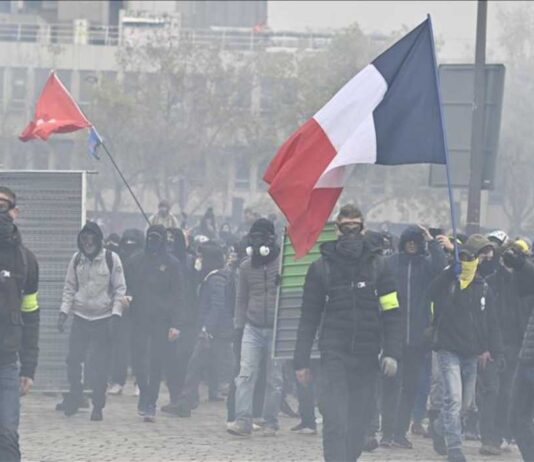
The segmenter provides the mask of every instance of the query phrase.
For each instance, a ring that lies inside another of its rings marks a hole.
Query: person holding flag
[[[298,382],[307,387],[310,381],[310,352],[320,324],[319,341],[322,381],[319,401],[324,423],[323,434],[324,457],[326,461],[356,461],[361,454],[367,429],[373,415],[376,383],[380,352],[382,348],[381,369],[388,378],[395,376],[403,346],[402,320],[397,297],[395,278],[381,255],[381,248],[372,232],[365,232],[362,213],[351,204],[341,208],[336,220],[337,241],[321,244],[321,257],[310,266],[305,281],[301,315],[294,355],[294,364]]]
[[[456,234],[447,146],[431,21],[429,17],[353,77],[310,119],[301,126],[282,146],[264,174],[264,179],[269,185],[269,193],[287,219],[289,235],[297,258],[305,256],[314,245],[331,213],[354,166],[363,163],[390,165],[426,163],[446,164],[453,234]],[[363,232],[363,216],[352,208],[343,208],[336,221],[339,240],[321,247],[321,258],[310,267],[305,283],[302,312],[294,358],[298,380],[305,384],[309,379],[308,358],[315,334],[323,316],[320,345],[322,365],[327,377],[323,394],[324,429],[323,434],[324,456],[327,461],[355,461],[360,455],[365,431],[368,407],[373,398],[373,371],[377,369],[379,348],[383,347],[382,369],[386,375],[395,375],[402,346],[402,332],[397,336],[395,327],[400,316],[394,280],[382,266],[369,237]],[[381,346],[380,316],[388,320],[384,341]],[[454,267],[458,270],[458,250]]]

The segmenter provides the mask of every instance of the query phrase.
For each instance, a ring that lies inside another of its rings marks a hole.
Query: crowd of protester
[[[169,201],[161,201],[145,232],[132,228],[105,238],[97,223],[88,222],[78,234],[78,248],[67,268],[57,328],[62,333],[70,322],[66,368],[70,388],[56,408],[69,417],[89,405],[84,392],[91,389],[92,421],[103,420],[106,395],[124,394],[130,374],[134,394],[138,396],[137,413],[147,424],[156,422],[158,412],[189,419],[201,402],[200,385],[205,382],[209,401],[227,401],[227,431],[236,437],[277,436],[280,412],[301,419],[290,430],[299,435],[315,435],[321,423],[326,461],[355,461],[364,452],[382,448],[392,451],[417,451],[417,441],[411,435],[432,439],[434,450],[452,462],[464,462],[463,439],[480,440],[480,453],[497,458],[516,444],[525,461],[534,461],[534,263],[531,258],[531,242],[525,238],[512,239],[503,231],[469,235],[447,235],[443,230],[420,225],[408,226],[399,237],[366,229],[363,214],[353,205],[342,206],[336,220],[337,240],[321,244],[321,257],[310,265],[307,273],[293,361],[273,359],[272,348],[280,270],[282,228],[274,217],[263,218],[247,208],[242,225],[234,229],[227,221],[219,225],[210,207],[196,226],[189,229],[172,214]],[[20,360],[31,377],[36,365],[21,353]],[[160,384],[167,386],[169,403],[159,403]],[[292,410],[286,398],[294,393],[299,410]],[[312,346],[317,339],[321,358],[311,358]],[[37,287],[27,288],[32,297]],[[35,306],[27,301],[31,313]]]

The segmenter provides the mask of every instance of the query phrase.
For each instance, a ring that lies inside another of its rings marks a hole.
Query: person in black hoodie
[[[108,389],[108,394],[113,395],[120,395],[126,382],[131,352],[131,316],[129,310],[125,310],[119,322],[119,326],[117,330],[117,337],[113,345],[113,351],[111,372],[110,379],[110,385]],[[125,269],[128,265],[131,257],[138,252],[141,252],[144,246],[144,236],[142,231],[138,229],[126,229],[120,239],[117,251]]]
[[[456,277],[454,264],[443,271],[430,285],[429,296],[434,303],[434,316],[433,347],[441,376],[443,400],[440,418],[434,427],[438,437],[444,437],[449,462],[462,462],[466,460],[462,450],[462,437],[461,410],[470,409],[475,398],[475,385],[477,373],[477,365],[483,369],[493,361],[499,361],[502,354],[502,343],[496,317],[494,297],[488,285],[477,273],[477,268],[483,260],[492,256],[493,247],[490,241],[480,234],[474,234],[461,246],[460,253],[461,273]]]
[[[180,334],[181,325],[184,309],[184,280],[180,263],[177,259],[167,253],[167,231],[161,224],[148,227],[145,251],[132,257],[126,273],[128,293],[132,298],[131,306],[133,345],[133,367],[140,393],[138,404],[138,414],[147,422],[155,422],[156,406],[159,393],[163,364],[167,342],[176,340]]]
[[[178,401],[183,389],[189,361],[195,345],[198,332],[198,293],[198,288],[200,281],[199,273],[194,269],[195,257],[188,249],[186,238],[182,230],[178,228],[168,228],[167,233],[167,240],[168,252],[176,258],[181,264],[184,277],[185,291],[185,304],[180,335],[176,342],[168,344],[165,366],[166,383],[169,393],[170,402],[161,408],[162,412],[178,415]]]
[[[442,247],[442,242],[451,244],[445,236],[435,240],[425,227],[411,226],[402,233],[399,245],[399,253],[388,258],[387,263],[396,280],[400,306],[404,325],[404,348],[400,374],[392,378],[384,377],[382,399],[382,436],[381,446],[386,447],[394,446],[411,449],[413,444],[406,438],[418,389],[420,373],[427,350],[423,334],[430,325],[432,316],[431,304],[426,295],[426,290],[431,281],[447,266],[447,257]]]
[[[38,359],[38,347],[40,314],[37,297],[39,273],[38,263],[33,253],[23,245],[20,233],[14,222],[18,215],[18,209],[16,205],[16,195],[8,187],[0,186],[0,405],[0,460],[13,461],[21,459],[18,442],[18,429],[20,414],[20,396],[28,393],[32,385]]]
[[[501,451],[501,446],[503,442],[511,443],[513,438],[508,418],[514,372],[517,367],[519,353],[532,302],[532,297],[520,297],[517,289],[518,285],[518,275],[503,263],[502,256],[508,250],[515,249],[522,251],[514,242],[510,241],[497,250],[495,259],[499,262],[496,272],[486,279],[495,296],[495,303],[497,315],[503,342],[504,361],[491,363],[480,373],[477,388],[479,402],[480,422],[480,430],[482,441],[481,453],[485,455],[499,455]]]
[[[202,270],[207,272],[199,288],[199,311],[201,327],[194,350],[188,365],[184,388],[178,403],[178,416],[183,417],[189,417],[197,399],[199,386],[203,370],[208,370],[209,399],[213,401],[219,401],[218,389],[221,372],[221,367],[226,361],[226,357],[231,356],[231,343],[233,336],[233,311],[235,300],[235,290],[233,276],[230,269],[225,267],[225,256],[223,250],[217,245],[210,242],[200,246],[199,251],[201,258]]]
[[[529,462],[534,461],[534,426],[533,422],[534,416],[534,309],[530,303],[530,312],[519,354],[518,362],[513,382],[510,410],[510,425],[524,461]],[[517,279],[517,292],[520,297],[524,297],[534,295],[534,264],[520,249],[512,248],[504,252],[502,257],[504,265],[512,270]]]
[[[363,231],[363,216],[359,209],[350,204],[341,208],[336,220],[338,240],[322,244],[320,258],[311,265],[306,276],[301,313],[294,356],[294,365],[299,382],[306,385],[310,380],[310,353],[318,328],[322,380],[319,403],[324,422],[323,433],[324,457],[326,461],[355,461],[360,457],[366,432],[372,417],[377,375],[380,365],[384,374],[394,377],[402,352],[402,322],[397,296],[395,279],[381,255],[382,246],[380,234]],[[382,350],[382,357],[379,362],[379,355]]]

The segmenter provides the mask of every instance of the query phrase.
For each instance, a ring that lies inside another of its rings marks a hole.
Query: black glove
[[[60,312],[58,317],[57,324],[57,328],[60,333],[63,333],[65,328],[65,324],[68,317],[68,315],[63,312]]]
[[[516,270],[522,269],[525,263],[526,259],[526,255],[518,249],[513,248],[506,250],[503,254],[502,258],[505,265],[509,268]]]

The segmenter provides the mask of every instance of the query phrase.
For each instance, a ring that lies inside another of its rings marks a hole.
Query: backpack
[[[106,264],[110,274],[110,286],[111,284],[111,277],[113,270],[113,253],[110,249],[105,249],[105,256]],[[78,252],[75,257],[73,266],[76,282],[76,290],[79,291],[79,281],[77,271],[82,255],[81,252]]]

